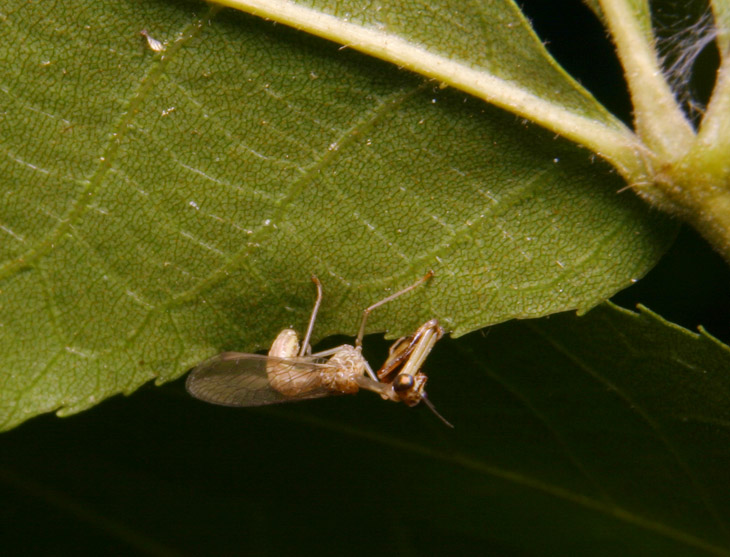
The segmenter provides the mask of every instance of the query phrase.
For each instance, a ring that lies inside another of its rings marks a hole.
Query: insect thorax
[[[365,361],[361,353],[361,351],[350,345],[342,345],[338,351],[326,363],[333,368],[322,375],[328,389],[345,393],[354,393],[360,390],[356,379],[364,374],[365,366]]]

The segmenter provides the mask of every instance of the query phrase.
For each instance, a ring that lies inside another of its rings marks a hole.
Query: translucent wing
[[[255,354],[225,352],[201,363],[190,372],[186,381],[186,389],[192,396],[210,403],[228,406],[257,406],[323,397],[337,393],[321,386],[319,378],[322,371],[329,368],[323,360],[312,358],[300,358],[284,359]],[[285,394],[272,387],[266,366],[276,366],[278,387],[290,394]],[[285,389],[281,385],[291,387]]]

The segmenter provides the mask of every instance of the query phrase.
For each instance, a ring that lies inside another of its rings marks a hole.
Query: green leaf
[[[55,549],[95,544],[191,554],[303,554],[316,547],[319,555],[337,555],[345,546],[352,555],[412,554],[519,555],[730,555],[727,520],[730,515],[730,437],[729,432],[730,350],[707,335],[688,332],[644,310],[638,314],[605,304],[580,317],[565,314],[538,321],[516,321],[437,345],[427,365],[430,399],[456,427],[447,429],[424,407],[409,409],[364,393],[265,409],[231,409],[199,403],[172,389],[142,392],[127,401],[116,401],[64,423],[40,419],[0,438],[0,479],[14,488],[4,501],[15,511],[6,518],[7,533],[27,548],[29,533],[41,527]],[[373,361],[387,348],[370,344]]]
[[[341,433],[376,444],[359,457],[365,469],[381,471],[374,507],[388,507],[393,516],[419,516],[418,524],[402,525],[401,535],[412,542],[426,532],[453,538],[480,539],[529,554],[672,555],[729,554],[730,485],[725,478],[730,461],[730,374],[730,349],[704,332],[692,333],[644,309],[638,314],[607,303],[581,317],[565,314],[537,321],[514,321],[464,339],[439,344],[428,364],[430,398],[456,428],[447,430],[424,409],[419,413],[387,405],[377,413],[360,408],[344,416],[342,403],[322,408],[287,407],[282,413]],[[316,461],[321,449],[313,448],[300,454],[301,461]],[[294,489],[294,478],[281,486],[282,492]],[[369,499],[365,489],[352,497]],[[235,493],[236,500],[245,499],[245,493]],[[375,453],[387,451],[381,462]],[[529,536],[523,530],[529,520]],[[385,470],[392,481],[381,477]]]
[[[525,118],[598,153],[616,167],[624,178],[639,183],[645,176],[642,146],[631,131],[599,103],[555,62],[512,0],[500,0],[469,6],[450,0],[436,0],[425,6],[417,2],[364,3],[359,1],[307,0],[300,1],[278,0],[220,0],[223,4],[288,25],[382,59],[468,93]],[[438,25],[433,25],[434,17],[438,17]]]
[[[604,164],[590,161],[588,153],[477,100],[330,43],[248,16],[199,3],[6,2],[0,15],[1,172],[0,241],[0,427],[9,428],[36,414],[59,409],[63,415],[82,410],[116,393],[130,393],[148,380],[172,380],[206,357],[225,349],[264,349],[283,326],[303,328],[313,300],[312,272],[322,279],[326,296],[315,336],[355,332],[361,309],[433,268],[437,275],[428,285],[376,312],[370,328],[400,335],[435,316],[456,335],[514,317],[534,317],[571,309],[586,310],[647,273],[672,240],[676,225],[649,211],[629,193],[616,195],[623,184]]]

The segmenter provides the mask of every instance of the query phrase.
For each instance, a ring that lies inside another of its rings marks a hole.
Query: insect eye
[[[414,380],[413,376],[405,374],[399,374],[393,382],[393,387],[394,391],[399,392],[407,391],[412,388],[414,384]]]

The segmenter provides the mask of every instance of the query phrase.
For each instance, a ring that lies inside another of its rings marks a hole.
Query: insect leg
[[[362,319],[355,346],[358,347],[362,346],[362,342],[364,335],[366,322],[370,312],[376,308],[414,289],[426,281],[434,275],[433,271],[429,270],[426,274],[411,285],[375,303],[364,310]]]
[[[316,299],[309,322],[307,330],[301,346],[299,356],[305,356],[308,349],[311,353],[311,347],[309,347],[309,343],[316,318],[322,299],[322,284],[316,276],[312,275],[311,279],[315,284],[317,291],[317,295]]]

